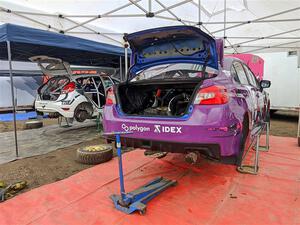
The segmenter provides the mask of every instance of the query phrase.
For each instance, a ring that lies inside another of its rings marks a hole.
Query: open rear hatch
[[[182,117],[192,110],[191,104],[203,80],[216,76],[218,72],[218,58],[215,39],[195,27],[189,26],[173,26],[147,30],[127,35],[123,38],[129,42],[132,51],[131,64],[126,82],[119,85],[117,89],[117,100],[121,107],[119,112],[129,115],[152,116],[171,116]]]
[[[61,60],[61,59],[49,57],[47,56],[36,56],[29,58],[32,62],[36,62],[40,68],[44,75],[45,75],[51,78],[38,89],[38,93],[41,99],[42,100],[46,100],[53,101],[57,100],[61,93],[63,89],[70,81],[70,77],[72,74],[72,72],[68,63]]]

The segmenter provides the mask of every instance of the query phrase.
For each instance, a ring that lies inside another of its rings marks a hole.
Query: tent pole
[[[298,28],[296,29],[290,30],[278,33],[277,33],[263,37],[262,38],[258,37],[256,39],[244,41],[239,43],[235,43],[235,45],[239,45],[252,42],[266,38],[276,37],[277,36],[290,33],[295,32],[300,30],[300,28]]]
[[[299,43],[300,41],[294,41],[292,42],[282,43],[280,44],[268,46],[262,47],[248,51],[242,52],[240,53],[252,53],[252,52],[261,50],[271,48],[275,48],[290,44],[297,43]],[[245,47],[247,46],[243,46],[241,47]],[[291,47],[286,47],[289,48]]]
[[[193,1],[191,0],[187,0],[183,1],[180,1],[180,2],[173,5],[171,5],[167,7],[162,9],[155,12],[153,13],[156,15],[157,15],[171,9],[175,8],[179,6],[190,2],[193,3]]]
[[[224,25],[223,35],[224,41],[225,43],[226,33],[226,0],[224,0],[224,22],[223,27]]]
[[[201,0],[198,0],[198,21],[199,27],[201,30]]]
[[[19,157],[18,145],[17,136],[16,119],[16,110],[15,101],[14,90],[13,77],[12,73],[11,50],[10,41],[7,41],[7,49],[9,64],[10,83],[11,87],[11,94],[13,110],[13,115],[14,127],[14,131],[15,145],[16,157]]]
[[[127,72],[128,68],[128,51],[127,47],[128,49],[128,45],[126,42],[124,46],[125,47],[124,51],[125,49],[125,68],[124,72],[125,72],[124,76],[126,81],[127,81],[127,74],[128,70]]]
[[[119,61],[119,65],[120,63],[119,68],[120,72],[119,70],[120,76],[120,80],[121,82],[124,81],[124,76],[122,72],[122,56],[120,56]]]
[[[152,0],[148,0],[148,9],[149,13],[152,12]]]
[[[159,5],[165,9],[166,9],[166,11],[170,14],[178,21],[185,25],[187,24],[185,22],[180,19],[182,18],[180,18],[174,13],[169,9],[168,8],[168,7],[163,4],[163,3],[158,0],[155,0]]]
[[[228,39],[260,39],[258,40],[265,39],[276,39],[274,40],[279,39],[277,40],[284,39],[300,39],[299,35],[298,37],[266,37],[260,36],[262,37],[246,36],[239,36],[241,37],[235,36],[227,36]],[[219,38],[223,38],[221,37],[216,37]]]
[[[284,14],[292,12],[300,9],[300,7],[295,7],[297,8],[293,8],[288,10],[282,11],[278,13],[273,14],[263,17],[258,18],[249,22],[250,21],[246,21],[242,23],[231,26],[226,28],[226,30],[232,29],[237,27],[252,23],[253,22],[261,21],[268,18],[273,17]],[[221,30],[212,31],[213,34],[216,33],[223,31],[223,29],[219,29]]]

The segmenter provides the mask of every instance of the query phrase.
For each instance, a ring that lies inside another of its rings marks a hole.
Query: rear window
[[[55,93],[60,92],[61,89],[68,83],[69,83],[69,78],[64,76],[58,76],[56,77],[50,78],[47,82],[47,83],[43,85],[40,89],[40,93],[44,93],[46,92],[51,93]]]
[[[203,66],[203,65],[198,64],[184,63],[176,63],[172,64],[165,64],[152,67],[151,67],[140,72],[139,72],[135,78],[131,80],[132,82],[136,81],[147,80],[162,80],[166,79],[170,80],[175,79],[184,79],[205,78],[210,78],[215,76],[216,75],[216,71],[208,67],[204,70],[206,70],[205,77],[202,72]]]

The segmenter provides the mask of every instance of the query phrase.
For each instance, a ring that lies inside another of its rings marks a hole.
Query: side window
[[[258,83],[254,75],[250,69],[245,65],[244,66],[244,67],[247,72],[249,80],[251,85],[258,88]]]
[[[235,69],[238,76],[238,78],[241,84],[248,85],[249,85],[248,79],[244,69],[241,63],[237,62],[236,62],[233,64]]]
[[[240,81],[239,81],[237,73],[233,65],[232,64],[231,69],[230,71],[231,75],[236,82],[240,83]]]
[[[105,89],[106,89],[112,86],[113,84],[110,78],[106,76],[102,76],[103,82],[104,80],[104,85]]]

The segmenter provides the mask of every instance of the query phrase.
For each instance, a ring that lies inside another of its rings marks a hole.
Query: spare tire
[[[113,149],[111,145],[105,144],[100,144],[102,145],[98,145],[88,146],[83,148],[79,148],[77,151],[77,153],[76,160],[81,163],[86,164],[93,165],[102,163],[110,160],[113,156]]]
[[[38,120],[33,120],[29,121],[26,121],[24,125],[24,129],[35,129],[43,127],[43,122]]]

